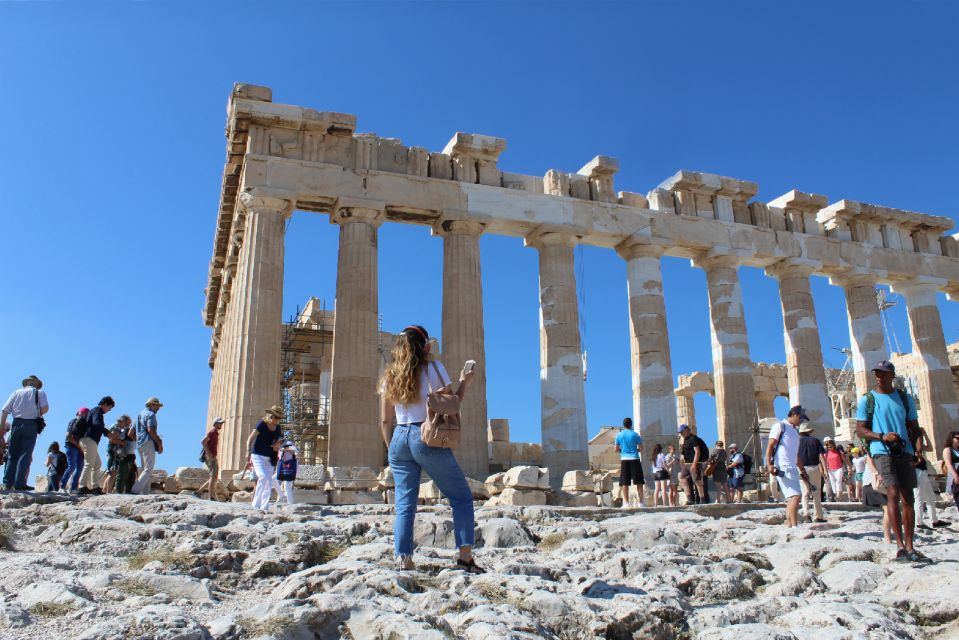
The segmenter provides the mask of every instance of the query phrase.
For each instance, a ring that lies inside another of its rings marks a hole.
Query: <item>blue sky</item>
[[[765,202],[793,188],[939,215],[955,217],[959,42],[953,33],[959,14],[953,3],[811,2],[427,3],[202,3],[0,2],[0,231],[4,295],[0,308],[0,393],[6,395],[29,372],[43,377],[51,400],[50,429],[39,441],[44,448],[77,408],[112,393],[121,412],[136,413],[147,396],[158,395],[166,404],[158,418],[168,446],[157,466],[194,465],[208,400],[210,331],[199,317],[213,238],[224,151],[225,103],[236,81],[269,85],[277,102],[357,114],[359,129],[439,151],[456,130],[502,136],[509,141],[500,168],[539,176],[552,168],[574,171],[599,153],[620,159],[616,189],[645,192],[682,167],[756,181]],[[514,238],[484,237],[482,241],[490,417],[510,417],[515,440],[539,440],[537,254]],[[609,250],[577,250],[590,376],[586,386],[590,436],[604,424],[616,424],[631,411],[625,263]],[[418,321],[439,335],[441,299],[410,299],[407,283],[416,278],[422,291],[439,290],[442,243],[424,228],[387,224],[380,234],[380,308],[387,331]],[[668,258],[663,265],[674,374],[711,369],[705,276],[683,260]],[[312,296],[334,302],[337,228],[319,214],[295,213],[288,228],[284,317]],[[754,269],[741,269],[751,350],[755,361],[783,362],[782,325],[776,283]],[[813,286],[826,361],[841,367],[848,338],[842,292],[816,277]],[[702,434],[715,434],[713,399],[700,394],[696,407]],[[941,301],[947,341],[959,339],[957,305]],[[904,310],[891,312],[899,341],[910,349]]]

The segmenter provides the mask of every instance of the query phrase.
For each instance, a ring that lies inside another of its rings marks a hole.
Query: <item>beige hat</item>
[[[145,405],[155,404],[160,407],[164,406],[163,405],[157,397],[151,397],[146,400]]]
[[[805,423],[800,426],[799,431],[800,434],[811,433],[814,429],[812,425],[808,423]]]
[[[277,405],[274,405],[265,412],[269,415],[280,419],[284,418],[285,413],[283,408]]]

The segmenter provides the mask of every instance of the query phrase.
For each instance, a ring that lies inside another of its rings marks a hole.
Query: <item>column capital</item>
[[[615,250],[620,257],[628,261],[637,258],[661,258],[668,249],[664,246],[641,241],[637,241],[633,239],[628,239],[616,246]]]
[[[808,277],[821,268],[822,264],[820,261],[806,259],[790,258],[778,262],[766,267],[765,272],[767,276],[779,279],[786,277]]]
[[[432,234],[440,236],[463,235],[474,236],[479,237],[484,232],[486,225],[483,223],[475,220],[461,219],[441,219],[432,228]]]
[[[540,249],[546,246],[553,246],[560,245],[567,246],[571,248],[577,244],[578,236],[566,232],[536,229],[524,238],[524,242],[525,246]]]
[[[701,253],[690,260],[693,267],[709,270],[716,267],[738,267],[749,254],[742,250],[736,250],[724,245],[717,245],[707,251]]]
[[[295,200],[291,198],[284,198],[271,195],[261,194],[254,191],[245,191],[240,193],[237,199],[243,213],[253,210],[262,211],[273,211],[284,218],[288,218],[292,213],[295,204]]]
[[[875,286],[886,277],[886,271],[869,271],[861,269],[848,269],[841,272],[832,273],[829,277],[829,281],[831,285],[846,288],[867,285]]]
[[[339,197],[336,202],[330,216],[330,222],[334,224],[342,224],[352,222],[363,222],[377,226],[385,219],[385,203],[381,201],[346,197]]]
[[[893,292],[907,297],[919,294],[926,294],[930,293],[934,294],[945,288],[948,283],[948,280],[926,276],[918,276],[907,280],[899,281],[892,284],[891,288]]]

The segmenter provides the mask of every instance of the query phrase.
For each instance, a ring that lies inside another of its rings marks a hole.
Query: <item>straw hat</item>
[[[275,417],[279,419],[283,419],[285,414],[283,408],[277,405],[273,405],[273,406],[269,408],[266,412],[267,415]]]
[[[154,396],[155,397],[151,397],[146,400],[145,405],[155,404],[159,407],[162,407],[163,405],[158,398]]]

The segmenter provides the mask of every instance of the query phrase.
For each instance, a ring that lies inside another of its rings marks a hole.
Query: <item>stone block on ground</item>
[[[180,493],[181,489],[177,480],[174,476],[169,476],[163,481],[162,492],[169,494],[176,494]]]
[[[375,488],[379,482],[376,474],[370,467],[330,467],[328,470],[328,479],[327,488],[333,490],[367,490]]]
[[[296,503],[325,505],[329,503],[329,496],[325,490],[313,489],[302,489],[294,488],[294,499]]]
[[[571,492],[585,492],[583,491],[593,492],[596,483],[592,474],[587,470],[573,470],[565,473],[563,479],[562,490]]]
[[[315,489],[322,489],[326,481],[326,467],[323,465],[298,465],[297,473],[297,477],[294,483],[294,488]]]
[[[168,475],[165,470],[155,469],[154,470],[151,475],[150,484],[152,489],[163,491],[165,489],[164,485]]]
[[[251,491],[255,486],[255,481],[248,479],[246,472],[240,472],[233,475],[227,487],[232,491]]]
[[[488,448],[490,464],[508,466],[512,463],[513,447],[513,443],[497,441],[491,441]]]
[[[49,485],[49,481],[47,475],[43,474],[38,474],[35,476],[34,487],[37,492],[44,492],[48,490]]]
[[[506,472],[500,472],[491,475],[486,479],[485,484],[491,496],[492,495],[496,495],[502,492],[504,487],[503,480]]]
[[[194,491],[200,488],[209,478],[209,473],[207,469],[194,467],[179,467],[173,475],[180,490],[185,490]]]
[[[546,505],[546,492],[541,490],[533,489],[519,489],[512,487],[506,487],[503,492],[487,501],[486,506],[508,505],[513,506],[531,506]]]
[[[548,469],[531,466],[520,466],[514,467],[505,472],[503,480],[503,486],[524,489],[537,489],[544,490],[549,487],[548,480]]]
[[[377,488],[380,490],[387,490],[395,488],[395,483],[392,471],[389,467],[385,467],[378,476],[378,481]]]
[[[366,490],[334,490],[329,492],[329,504],[334,505],[365,504],[379,504],[383,503],[383,496],[381,492]]]
[[[490,496],[490,492],[485,483],[467,477],[467,482],[471,490],[474,500],[487,500]]]
[[[488,438],[490,442],[508,442],[510,433],[509,419],[489,419],[488,424]]]
[[[231,499],[232,502],[245,503],[251,503],[253,499],[253,492],[249,491],[244,491],[240,490],[242,491],[237,491],[232,494]]]
[[[434,481],[430,480],[420,485],[419,492],[419,499],[428,504],[434,503],[440,500],[443,496],[438,486]]]
[[[597,495],[592,491],[570,491],[565,489],[546,494],[547,504],[555,506],[580,507],[593,507],[597,506]]]

